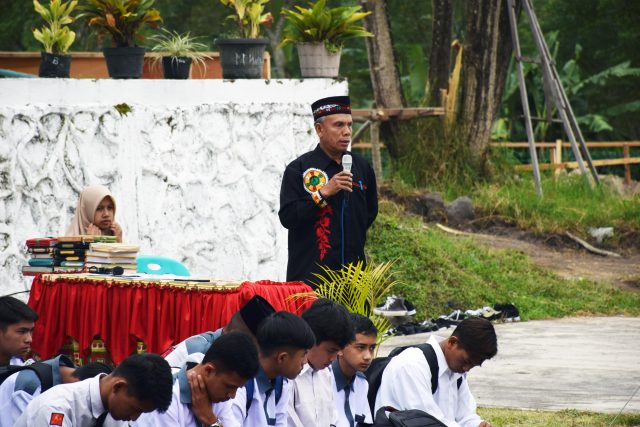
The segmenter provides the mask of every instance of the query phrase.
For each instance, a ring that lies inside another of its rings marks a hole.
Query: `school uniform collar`
[[[342,391],[348,386],[353,393],[354,389],[355,376],[350,379],[350,380],[346,378],[339,365],[338,358],[336,360],[332,362],[331,368],[334,376],[335,380],[336,387],[338,391]]]
[[[255,378],[258,388],[259,392],[266,395],[267,391],[274,389],[275,385],[275,380],[270,380],[261,366],[260,366],[257,374]],[[249,399],[249,397],[246,398]]]
[[[464,374],[456,373],[450,370],[443,352],[441,347],[439,344],[447,338],[439,336],[432,335],[427,343],[431,344],[434,349],[437,358],[438,364],[438,378],[445,376],[457,381],[458,378],[464,376]]]
[[[312,152],[311,160],[313,165],[317,165],[316,167],[322,170],[326,169],[331,165],[338,165],[336,161],[329,157],[322,149],[318,143],[316,147]],[[350,154],[352,153],[346,150],[343,154]]]
[[[187,371],[192,368],[198,364],[191,362],[187,362],[180,371],[176,374],[175,379],[179,384],[179,388],[180,402],[184,404],[192,404],[191,396],[190,387],[187,376]]]
[[[99,417],[108,410],[103,405],[100,393],[100,379],[108,374],[100,374],[88,380],[90,407],[93,418],[97,419]]]

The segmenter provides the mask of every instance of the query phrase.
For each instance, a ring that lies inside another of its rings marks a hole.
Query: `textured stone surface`
[[[46,80],[60,94],[60,84],[67,90],[88,91],[57,100],[50,94],[41,94],[42,102],[34,103],[38,98],[26,80],[5,79],[0,84],[0,272],[0,295],[27,289],[31,279],[23,279],[19,269],[27,261],[23,242],[29,237],[63,235],[73,215],[80,191],[87,185],[97,183],[108,186],[117,199],[116,220],[123,226],[125,242],[141,244],[141,252],[167,256],[182,260],[194,274],[224,279],[284,280],[287,252],[286,231],[278,221],[280,180],[286,164],[316,144],[309,103],[322,96],[346,94],[348,84],[331,80],[263,82],[263,87],[255,83],[208,81],[198,82],[199,96],[191,83],[178,85],[156,80],[153,89],[164,93],[168,104],[145,103],[144,94],[135,83],[150,91],[149,81],[125,81],[119,89],[133,111],[123,116],[110,104],[90,96],[119,86],[113,81]],[[213,98],[206,102],[202,93],[219,91],[222,101]],[[41,79],[31,79],[38,90],[43,88]],[[119,95],[111,93],[107,101],[114,102]]]

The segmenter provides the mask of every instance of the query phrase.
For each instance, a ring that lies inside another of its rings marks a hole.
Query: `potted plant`
[[[349,7],[345,6],[330,8],[326,7],[326,0],[319,0],[315,3],[308,3],[308,8],[295,5],[295,10],[283,10],[287,24],[281,46],[295,42],[298,52],[302,77],[338,77],[341,50],[346,40],[357,37],[372,37],[371,33],[355,23],[372,12],[360,12],[361,6]]]
[[[41,61],[39,69],[39,77],[63,77],[68,78],[70,74],[70,70],[71,56],[67,54],[68,50],[75,39],[75,33],[66,26],[72,22],[74,18],[70,16],[77,4],[76,0],[65,2],[58,0],[51,0],[48,7],[43,6],[38,0],[33,0],[34,9],[48,24],[40,29],[37,28],[33,30],[34,38],[44,45],[44,50],[41,54]]]
[[[212,59],[211,56],[202,51],[207,49],[207,45],[198,41],[199,37],[192,37],[189,32],[183,34],[162,29],[163,33],[148,38],[155,43],[151,50],[157,54],[154,57],[154,62],[162,61],[164,75],[165,79],[188,79],[190,75],[191,66],[193,62],[201,66],[206,70],[206,66],[205,59]]]
[[[262,73],[264,50],[269,40],[260,37],[260,25],[273,21],[271,13],[264,13],[265,4],[270,0],[220,0],[223,5],[233,9],[233,13],[227,18],[236,22],[239,38],[217,38],[216,43],[220,49],[220,60],[224,79],[251,78],[260,78]]]
[[[139,30],[145,24],[155,27],[162,21],[159,11],[151,7],[156,0],[87,0],[87,4],[81,7],[83,12],[81,16],[88,20],[89,26],[96,27],[100,35],[108,34],[112,37],[113,47],[103,49],[110,77],[115,78],[140,78],[144,59],[145,47],[139,47],[136,43],[139,38]]]

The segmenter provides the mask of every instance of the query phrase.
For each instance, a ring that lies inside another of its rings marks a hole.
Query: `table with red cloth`
[[[149,352],[159,353],[191,336],[207,331],[213,331],[227,324],[233,314],[255,295],[262,295],[277,311],[284,310],[299,314],[308,306],[309,300],[288,298],[292,295],[311,292],[311,288],[302,282],[281,283],[268,281],[248,282],[183,282],[138,278],[121,278],[83,274],[42,274],[34,278],[28,304],[40,315],[34,330],[32,348],[42,358],[49,358],[57,354],[68,336],[78,341],[81,353],[86,356],[93,339],[98,336],[103,340],[110,353],[113,362],[118,363],[135,352],[137,341],[144,341]]]

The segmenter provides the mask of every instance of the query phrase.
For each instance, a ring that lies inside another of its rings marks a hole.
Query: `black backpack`
[[[436,391],[438,386],[438,374],[439,368],[436,354],[432,346],[427,343],[422,344],[398,347],[390,352],[389,356],[376,358],[372,362],[370,366],[365,373],[369,386],[367,397],[372,414],[374,414],[375,399],[380,386],[384,370],[392,358],[396,356],[408,348],[417,348],[421,349],[429,365],[431,373],[431,391],[433,395]],[[462,383],[463,377],[460,377],[457,382],[457,388],[459,389]]]
[[[446,425],[431,415],[421,410],[412,409],[414,410],[395,411],[391,412],[387,418],[385,412],[385,408],[380,408],[376,414],[373,427],[446,427]]]
[[[35,362],[31,364],[19,366],[15,365],[11,365],[0,368],[0,385],[10,376],[18,372],[25,370],[30,370],[34,371],[40,380],[41,386],[41,392],[44,392],[53,386],[53,374],[51,365],[41,362]]]

